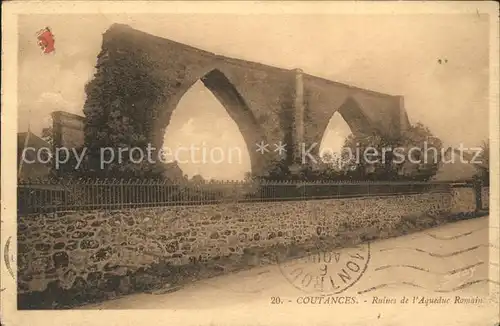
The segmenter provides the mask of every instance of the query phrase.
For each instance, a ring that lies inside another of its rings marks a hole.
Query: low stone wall
[[[34,293],[44,296],[48,292],[71,290],[78,294],[93,288],[95,296],[104,292],[125,293],[142,287],[131,283],[141,283],[134,275],[157,265],[183,268],[211,261],[236,261],[242,258],[250,247],[264,250],[278,246],[299,246],[319,237],[340,237],[345,230],[370,229],[381,232],[395,227],[404,218],[410,216],[416,217],[441,216],[457,212],[475,211],[475,200],[466,189],[459,189],[449,193],[429,193],[375,198],[337,199],[264,203],[248,203],[133,209],[104,212],[76,212],[18,217],[18,291],[20,295],[19,309],[36,306],[27,298]]]
[[[450,213],[455,214],[462,214],[476,211],[476,195],[475,190],[471,187],[464,187],[462,188],[454,188],[452,191],[452,204],[451,208]]]

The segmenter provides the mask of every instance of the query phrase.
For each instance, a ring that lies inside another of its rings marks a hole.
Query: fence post
[[[475,193],[476,208],[475,211],[477,212],[481,210],[482,210],[482,180],[478,179],[474,179],[473,184],[474,189]]]

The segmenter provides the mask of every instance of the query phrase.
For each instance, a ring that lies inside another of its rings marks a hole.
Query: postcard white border
[[[131,2],[62,1],[56,2],[40,1],[6,2],[2,4],[2,105],[1,216],[2,220],[1,231],[2,247],[8,237],[12,237],[11,247],[15,256],[16,240],[16,167],[17,125],[17,16],[31,14],[126,14],[163,13],[294,14],[314,13],[329,14],[455,14],[485,13],[490,15],[490,110],[491,174],[490,201],[490,239],[498,239],[499,225],[499,135],[499,64],[498,3],[494,2],[331,2],[235,2],[215,1],[177,2],[143,1]],[[1,293],[1,317],[5,325],[126,325],[147,324],[170,325],[233,325],[237,324],[250,325],[254,324],[287,325],[303,322],[312,325],[321,321],[334,323],[334,315],[342,312],[342,307],[336,307],[332,315],[314,319],[314,309],[305,309],[296,315],[282,315],[279,309],[272,313],[263,313],[252,310],[251,303],[231,314],[216,310],[166,311],[140,310],[84,311],[80,310],[60,311],[16,311],[16,282],[11,278],[2,260],[1,277],[1,288],[6,288]],[[442,314],[443,321],[449,320],[443,307]],[[365,316],[352,316],[363,323]],[[499,250],[491,249],[490,260]],[[412,326],[417,318],[404,323]],[[490,273],[498,272],[498,268],[491,268]],[[416,316],[422,312],[415,307]],[[16,265],[11,266],[16,270]]]

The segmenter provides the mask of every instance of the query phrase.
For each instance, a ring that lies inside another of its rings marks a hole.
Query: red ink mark
[[[54,36],[48,26],[44,29],[40,30],[37,34],[38,45],[40,46],[44,54],[47,54],[55,51],[55,41]]]

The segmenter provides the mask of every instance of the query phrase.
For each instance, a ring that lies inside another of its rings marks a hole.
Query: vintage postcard
[[[1,325],[279,325],[499,325],[499,32],[498,3],[492,2],[108,2],[11,2],[2,5],[1,221]]]

